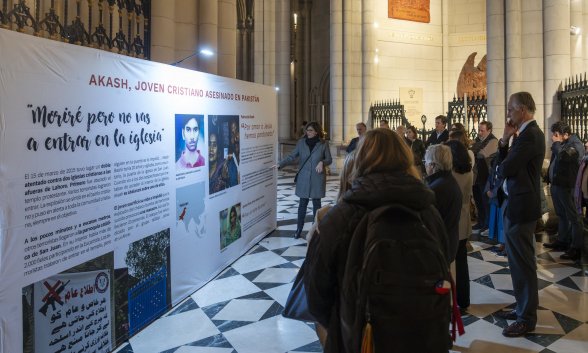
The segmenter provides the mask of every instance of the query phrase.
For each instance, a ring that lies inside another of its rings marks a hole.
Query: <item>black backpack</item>
[[[418,212],[398,204],[392,204],[373,209],[365,214],[357,226],[351,239],[341,291],[341,322],[343,342],[347,352],[426,353],[447,352],[450,346],[449,327],[451,314],[450,299],[451,280],[446,259],[442,252],[441,241],[426,228]]]

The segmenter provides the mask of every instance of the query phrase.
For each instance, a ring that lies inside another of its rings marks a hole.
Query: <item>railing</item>
[[[0,27],[55,40],[107,50],[126,55],[143,58],[149,58],[150,37],[149,27],[151,0],[11,0],[2,0],[0,11]]]
[[[389,124],[390,128],[394,130],[399,125],[409,126],[410,124],[406,118],[405,115],[404,105],[400,104],[400,102],[393,100],[394,101],[378,102],[375,103],[370,106],[369,116],[369,120],[371,123],[371,128],[377,128],[382,120],[387,120]]]
[[[577,134],[580,139],[584,142],[588,141],[588,83],[586,77],[586,73],[584,73],[584,77],[576,75],[577,76],[565,80],[564,89],[563,91],[558,92],[558,97],[561,103],[561,120],[565,122],[570,126],[573,133]]]
[[[486,97],[475,97],[470,100],[462,98],[456,98],[454,96],[453,100],[448,103],[448,110],[447,114],[448,122],[448,128],[454,123],[461,123],[468,132],[470,139],[476,139],[477,135],[478,124],[483,121],[487,121],[487,101]]]

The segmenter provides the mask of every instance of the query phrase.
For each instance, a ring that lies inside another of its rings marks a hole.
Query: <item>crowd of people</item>
[[[455,306],[465,315],[470,304],[469,274],[467,256],[467,243],[473,233],[488,237],[498,242],[497,253],[508,257],[516,305],[513,310],[503,311],[501,316],[514,322],[504,328],[503,335],[507,337],[520,337],[534,330],[537,324],[538,292],[535,252],[535,229],[545,210],[542,204],[543,190],[541,181],[543,161],[545,157],[545,136],[534,119],[535,105],[532,95],[526,92],[517,92],[509,98],[504,131],[500,139],[493,135],[491,121],[479,121],[477,137],[472,141],[463,125],[456,122],[447,129],[447,118],[442,115],[435,117],[435,129],[425,142],[418,139],[416,128],[399,126],[391,130],[387,121],[381,120],[380,127],[369,131],[363,121],[356,125],[358,136],[351,140],[346,150],[348,154],[340,179],[341,189],[335,205],[323,208],[309,235],[308,255],[302,267],[309,311],[316,319],[325,352],[355,352],[363,345],[380,346],[391,339],[411,341],[411,352],[446,352],[451,344],[435,339],[435,332],[422,332],[424,325],[408,318],[402,328],[386,325],[388,318],[399,313],[375,313],[369,309],[370,305],[384,305],[382,299],[368,298],[364,307],[349,309],[349,302],[355,294],[358,298],[375,289],[362,282],[361,267],[354,267],[355,256],[366,247],[363,237],[369,239],[376,226],[377,215],[382,206],[393,205],[403,214],[414,215],[414,222],[421,224],[435,240],[455,283],[452,290],[456,295]],[[588,197],[587,160],[582,143],[564,121],[551,125],[552,155],[545,181],[550,185],[555,210],[559,218],[558,236],[553,242],[545,243],[545,247],[565,251],[560,258],[579,262],[583,244],[583,208]],[[325,167],[332,162],[327,142],[323,139],[321,127],[315,121],[305,125],[305,134],[298,142],[294,151],[277,165],[281,167],[299,158],[299,170],[296,180],[296,195],[300,198],[296,236],[301,237],[308,203],[312,199],[314,215],[321,209],[321,200],[325,195]],[[393,268],[378,274],[378,281],[398,280]],[[349,277],[358,276],[356,291],[349,289]],[[401,240],[395,239],[389,247],[407,246]],[[442,294],[445,281],[436,282],[437,292]],[[370,251],[378,253],[378,241],[372,241]],[[389,217],[390,221],[405,224],[406,220]],[[471,221],[474,208],[477,222],[472,226]],[[415,339],[414,332],[419,332],[425,339]],[[403,278],[415,287],[414,278]],[[402,292],[404,283],[395,284]],[[390,234],[385,236],[393,239],[400,235]],[[363,259],[365,269],[371,260]],[[447,300],[447,311],[452,307]]]

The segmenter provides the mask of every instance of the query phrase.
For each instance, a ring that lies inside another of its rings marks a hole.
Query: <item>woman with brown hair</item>
[[[406,139],[413,153],[414,161],[415,164],[420,173],[424,172],[423,166],[423,162],[426,149],[423,141],[418,138],[417,129],[413,126],[408,126],[406,134]]]
[[[326,189],[326,184],[325,167],[331,164],[332,160],[328,143],[324,138],[322,129],[317,122],[311,122],[307,124],[305,129],[306,135],[298,140],[295,148],[288,156],[278,163],[278,169],[291,163],[298,158],[299,162],[299,169],[295,178],[296,188],[295,193],[300,199],[298,210],[297,229],[295,234],[295,238],[299,238],[303,229],[308,203],[312,199],[313,209],[313,217],[321,206],[321,198],[325,197]]]
[[[352,237],[361,220],[371,210],[392,204],[409,209],[418,214],[427,229],[440,241],[442,254],[446,257],[447,241],[443,223],[434,207],[434,194],[420,180],[420,176],[415,167],[412,152],[402,138],[389,129],[379,128],[367,132],[358,145],[353,166],[351,187],[331,209],[319,225],[320,236],[314,237],[309,245],[308,254],[304,266],[306,290],[310,311],[320,324],[327,328],[328,334],[324,353],[350,351],[355,348],[349,347],[348,337],[344,336],[341,321],[342,286]]]

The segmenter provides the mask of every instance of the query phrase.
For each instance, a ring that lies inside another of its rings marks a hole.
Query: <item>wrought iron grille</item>
[[[564,90],[557,93],[561,104],[561,120],[565,122],[570,126],[573,133],[577,134],[580,139],[584,142],[588,141],[588,83],[586,77],[586,72],[583,77],[580,75],[573,76],[565,80]]]
[[[404,104],[403,106],[399,101],[394,100],[392,101],[376,102],[370,106],[370,112],[369,110],[371,124],[371,128],[377,128],[382,120],[387,120],[391,129],[395,129],[398,125],[409,126],[410,124],[405,116]]]
[[[50,39],[107,50],[126,55],[142,58],[149,58],[150,36],[149,28],[151,0],[6,0],[2,0],[0,11],[0,27]]]
[[[474,97],[473,99],[465,101],[464,98],[455,98],[455,95],[453,100],[448,103],[448,108],[447,117],[449,126],[454,123],[460,123],[464,125],[469,136],[473,141],[477,136],[477,128],[479,123],[483,121],[487,121],[487,97]]]

